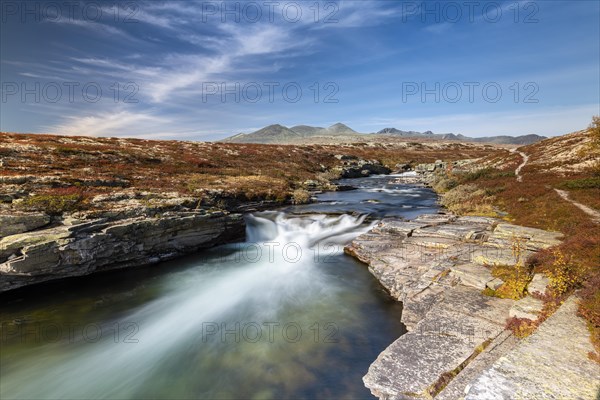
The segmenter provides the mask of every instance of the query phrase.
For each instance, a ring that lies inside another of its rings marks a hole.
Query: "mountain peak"
[[[357,134],[359,133],[355,131],[346,125],[342,123],[338,122],[339,123],[334,124],[327,128],[327,131],[334,134]]]

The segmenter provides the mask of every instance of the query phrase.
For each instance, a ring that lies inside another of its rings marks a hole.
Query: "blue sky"
[[[409,130],[461,133],[472,136],[538,134],[550,136],[585,128],[594,114],[600,114],[600,1],[566,1],[445,2],[423,1],[283,1],[195,2],[189,1],[59,2],[3,0],[1,12],[1,131],[198,140],[215,140],[241,132],[249,132],[273,123],[327,126],[340,121],[363,133],[390,127]]]

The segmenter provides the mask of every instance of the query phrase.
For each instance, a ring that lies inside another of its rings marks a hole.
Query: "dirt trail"
[[[576,202],[569,197],[569,193],[563,190],[555,189],[555,190],[561,198],[569,202],[577,207],[590,216],[595,223],[600,223],[600,212],[593,209],[580,203]]]
[[[515,152],[519,154],[523,159],[523,162],[516,168],[515,172],[516,178],[518,182],[522,182],[522,176],[520,173],[523,167],[525,167],[529,160],[529,156],[525,153],[512,148],[511,152]]]
[[[569,193],[567,191],[556,189],[554,189],[561,198],[577,207],[585,213],[589,215],[595,223],[600,223],[600,212],[580,203],[576,202],[569,197]],[[522,182],[523,175],[521,173],[522,168],[526,166],[529,160],[529,156],[525,153],[512,148],[511,152],[520,154],[519,155],[523,158],[523,162],[516,168],[515,172],[516,178],[518,182]]]

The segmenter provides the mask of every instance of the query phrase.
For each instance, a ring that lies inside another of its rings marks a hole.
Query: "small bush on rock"
[[[311,197],[309,192],[303,189],[297,189],[293,191],[292,196],[292,203],[295,204],[305,204],[309,202]]]

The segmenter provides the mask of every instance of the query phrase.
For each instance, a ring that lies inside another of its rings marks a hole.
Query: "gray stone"
[[[423,228],[429,226],[428,224],[424,223],[417,223],[408,221],[396,220],[384,220],[372,229],[372,232],[377,233],[385,233],[398,234],[408,236],[410,236],[415,229]]]
[[[382,399],[395,398],[430,398],[429,393],[430,388],[439,378],[443,371],[450,371],[463,362],[472,354],[473,348],[467,339],[457,336],[429,334],[425,336],[419,333],[409,332],[396,341],[381,353],[375,362],[371,364],[367,373],[363,378],[364,383],[370,390],[373,395]]]
[[[526,338],[511,351],[498,359],[493,365],[478,376],[470,385],[466,400],[492,399],[596,399],[600,390],[600,365],[589,359],[587,355],[593,348],[585,321],[577,316],[577,298],[571,297],[530,336]]]
[[[480,290],[484,290],[490,281],[494,280],[494,278],[489,270],[483,266],[476,264],[460,264],[453,266],[450,273],[460,279],[461,284],[473,287]]]
[[[407,246],[411,246],[417,249],[421,247],[424,248],[428,248],[447,249],[457,244],[456,240],[440,237],[432,237],[420,236],[418,237],[412,236],[403,241]]]
[[[35,213],[29,214],[0,215],[0,238],[30,231],[48,225],[51,220],[49,216],[45,214]]]
[[[444,300],[441,304],[450,309],[468,315],[476,316],[494,323],[500,326],[504,326],[509,313],[509,310],[515,301],[513,300],[482,295],[480,291],[460,285],[448,289],[444,293]]]
[[[454,221],[457,217],[453,215],[445,214],[423,214],[414,219],[413,222],[431,224],[431,225],[444,224]]]
[[[528,286],[528,292],[531,294],[537,294],[541,295],[545,294],[547,288],[549,284],[549,278],[543,274],[539,273],[535,274]]]
[[[515,347],[519,340],[509,331],[506,330],[501,333],[475,358],[453,379],[449,383],[435,398],[437,400],[452,400],[463,399],[470,387],[470,383],[484,371],[491,367],[502,355],[507,353]]]
[[[560,244],[563,235],[558,232],[551,232],[538,229],[509,224],[498,224],[493,233],[492,237],[500,238],[513,241],[516,240],[523,240],[527,249],[532,250],[536,250],[545,249]]]
[[[532,252],[523,250],[518,258],[511,247],[507,247],[487,246],[483,245],[473,248],[470,254],[470,260],[471,262],[487,266],[513,266],[519,263],[523,264]]]
[[[23,249],[31,249],[35,245],[51,242],[56,242],[69,236],[68,232],[64,227],[60,227],[32,232],[18,234],[5,237],[0,241],[0,261],[5,260],[9,257],[17,253],[21,253]],[[2,264],[0,264],[0,268],[2,268]]]
[[[504,282],[502,279],[498,278],[494,278],[494,279],[490,281],[486,284],[487,288],[488,288],[495,291],[496,290],[501,286],[505,283]]]
[[[495,309],[499,305],[503,313],[507,313],[507,302],[502,299],[487,299],[476,291],[468,288],[444,291],[445,300],[435,305],[426,313],[426,317],[419,322],[412,331],[401,337],[381,353],[377,360],[372,364],[363,380],[374,395],[383,398],[429,398],[434,385],[439,381],[444,372],[449,372],[458,368],[472,356],[483,343],[492,340],[503,332],[504,321],[496,321],[494,316],[499,312]],[[455,292],[449,297],[449,292]]]
[[[468,240],[483,239],[484,237],[485,227],[459,224],[445,224],[417,229],[416,229],[411,236],[420,237],[425,236],[447,238],[457,240]]]
[[[479,225],[484,226],[491,230],[492,227],[498,224],[501,220],[494,218],[489,217],[473,216],[459,216],[455,221],[455,223],[471,225]]]
[[[524,298],[517,301],[511,308],[509,312],[509,317],[524,318],[532,320],[536,320],[539,314],[543,308],[543,303],[541,300],[528,296]]]

